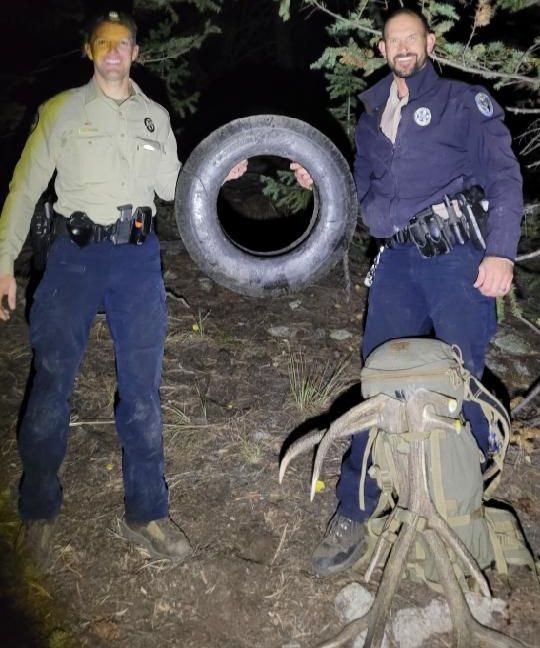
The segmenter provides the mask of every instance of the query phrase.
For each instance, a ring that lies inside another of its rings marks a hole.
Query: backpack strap
[[[373,444],[379,433],[379,429],[375,426],[369,430],[367,443],[362,462],[359,486],[359,505],[361,510],[365,512],[365,482],[367,470],[367,462],[370,455]]]
[[[489,423],[490,431],[490,444],[495,448],[491,458],[493,462],[484,473],[484,481],[487,485],[484,494],[484,499],[488,499],[494,492],[500,482],[504,461],[510,438],[510,418],[507,411],[497,398],[490,393],[475,376],[470,375],[465,383],[465,398],[478,404]]]

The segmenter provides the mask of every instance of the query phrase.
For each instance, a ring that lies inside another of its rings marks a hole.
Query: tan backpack
[[[494,563],[499,572],[507,574],[509,564],[527,564],[534,570],[534,563],[514,513],[499,503],[485,500],[492,496],[500,480],[510,435],[510,419],[505,409],[464,366],[459,348],[450,346],[438,340],[423,338],[406,338],[385,343],[370,355],[361,373],[363,397],[368,398],[382,394],[405,401],[420,388],[441,394],[453,400],[452,415],[456,420],[456,432],[433,429],[426,440],[426,462],[430,495],[440,515],[445,518],[473,555],[482,569]],[[369,475],[376,479],[381,491],[381,496],[376,510],[368,522],[370,539],[368,551],[361,559],[361,565],[370,558],[378,538],[383,534],[390,543],[403,519],[401,509],[395,510],[397,500],[396,453],[407,454],[414,431],[404,434],[396,434],[375,428],[369,431],[368,450],[365,454],[360,483],[360,508],[364,506],[363,494],[369,449],[373,455]],[[487,458],[482,455],[462,414],[463,400],[473,401],[479,404],[490,425],[490,453]],[[409,556],[408,569],[410,577],[425,581],[436,589],[437,574],[432,560],[419,533],[413,555]],[[466,574],[455,557],[450,556],[462,585],[466,587]],[[486,466],[482,473],[481,464],[485,462]]]

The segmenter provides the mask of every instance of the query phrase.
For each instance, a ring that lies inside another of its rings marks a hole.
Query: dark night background
[[[163,82],[147,66],[135,65],[132,69],[132,76],[148,95],[169,109],[178,141],[180,159],[185,160],[194,146],[214,129],[234,118],[259,113],[277,113],[302,118],[323,130],[348,154],[348,143],[340,128],[329,115],[323,75],[319,72],[309,70],[309,66],[322,51],[325,34],[323,20],[316,16],[297,15],[284,24],[278,16],[276,3],[272,0],[242,1],[229,0],[216,20],[223,33],[210,36],[201,49],[189,56],[194,78],[188,82],[201,93],[196,114],[181,119],[172,109]],[[36,0],[20,0],[2,9],[3,37],[0,41],[0,73],[3,90],[0,108],[0,200],[4,200],[12,171],[26,138],[35,110],[44,100],[65,89],[86,83],[92,74],[92,66],[81,54],[81,28],[86,18],[107,7],[132,11],[132,2],[120,2],[49,0],[43,3]],[[142,43],[159,14],[136,11],[139,39]],[[186,5],[186,32],[197,18],[195,10]]]
[[[275,0],[226,0],[215,20],[223,33],[209,36],[201,49],[189,55],[192,78],[187,81],[190,91],[201,92],[197,112],[182,119],[174,113],[163,82],[148,66],[134,65],[132,75],[148,95],[169,109],[178,141],[180,158],[183,162],[197,143],[216,128],[234,118],[259,113],[276,113],[304,119],[327,134],[350,160],[353,151],[341,128],[330,115],[323,73],[309,69],[310,64],[319,57],[328,41],[325,16],[312,11],[293,11],[290,22],[283,22],[279,17]],[[3,35],[0,41],[0,73],[2,92],[0,107],[0,202],[4,199],[14,166],[18,158],[37,106],[46,99],[65,89],[86,83],[92,73],[92,66],[82,55],[82,27],[87,18],[105,9],[133,10],[133,2],[121,0],[112,3],[101,0],[20,0],[3,5],[1,17]],[[537,34],[538,10],[533,9],[494,22],[482,33],[492,40],[504,35],[504,40],[523,49]],[[141,8],[138,2],[135,11],[143,53],[145,37],[166,12]],[[193,6],[180,4],[180,24],[184,33],[196,32],[200,18]],[[507,121],[515,137],[525,129],[525,119],[507,114]],[[494,95],[504,105],[515,104],[511,88]],[[333,10],[356,6],[352,0],[337,0],[331,3]],[[458,79],[459,71],[447,69],[444,73]],[[536,193],[533,182],[528,182],[528,194]],[[467,34],[470,26],[461,21],[461,27]],[[490,88],[489,81],[479,81]]]

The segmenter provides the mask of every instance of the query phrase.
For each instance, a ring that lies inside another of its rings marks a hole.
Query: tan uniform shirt
[[[122,205],[151,206],[155,214],[154,191],[164,200],[173,200],[180,166],[175,139],[167,110],[148,98],[132,80],[132,95],[120,105],[102,93],[93,78],[87,85],[60,93],[41,106],[38,121],[27,142],[15,170],[0,221],[0,273],[13,274],[13,265],[27,236],[35,206],[56,169],[55,189],[58,199],[54,206],[56,212],[68,217],[73,211],[83,211],[97,224],[109,225],[119,217],[117,207]]]
[[[398,93],[396,82],[394,80],[391,85],[390,90],[389,97],[382,116],[380,125],[383,133],[394,143],[397,135],[397,132],[401,116],[401,110],[408,102],[408,95],[400,99]]]

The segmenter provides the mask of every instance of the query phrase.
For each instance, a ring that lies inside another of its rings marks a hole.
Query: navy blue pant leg
[[[415,265],[416,260],[411,251],[418,255],[417,249],[403,246],[392,250],[385,250],[382,254],[368,298],[368,310],[363,338],[362,355],[364,359],[377,347],[390,339],[428,334],[431,327],[426,301],[416,278]],[[375,480],[366,475],[364,495],[365,501],[365,511],[359,509],[359,484],[362,462],[367,442],[367,433],[353,435],[351,445],[342,462],[340,479],[337,486],[338,512],[346,517],[359,521],[367,519],[375,509],[380,495],[380,491]],[[372,465],[369,459],[367,466]]]
[[[483,253],[469,244],[455,248],[451,254],[431,260],[433,269],[425,269],[422,278],[433,324],[435,336],[447,343],[459,346],[462,354],[465,366],[472,374],[481,380],[485,366],[485,355],[487,347],[496,330],[496,314],[495,299],[483,296],[474,286]],[[463,408],[464,417],[470,422],[472,432],[480,449],[487,457],[489,449],[489,425],[478,404],[471,402],[465,402]]]
[[[118,386],[118,401],[115,413],[117,429],[122,446],[126,519],[133,521],[144,522],[168,516],[168,493],[164,475],[161,405],[159,393],[166,328],[166,299],[161,270],[158,239],[152,234],[142,246],[124,245],[113,248],[112,272],[104,302],[115,351]]]
[[[435,336],[451,344],[458,344],[462,349],[465,365],[476,375],[481,376],[484,366],[485,349],[495,331],[494,299],[483,297],[473,285],[482,255],[470,245],[455,248],[452,253],[433,259],[423,259],[414,246],[403,246],[383,252],[368,299],[368,310],[362,352],[364,359],[379,345],[391,339],[404,337],[428,335],[433,328]],[[343,515],[359,521],[366,519],[374,511],[380,493],[375,481],[367,476],[365,490],[366,511],[360,511],[358,492],[361,467],[367,440],[366,433],[352,436],[351,448],[344,459],[337,489],[338,511]],[[479,407],[471,402],[464,405],[464,414],[469,420],[480,447],[487,450],[487,425]]]
[[[63,499],[58,472],[65,455],[69,429],[69,402],[74,382],[86,345],[89,331],[103,293],[103,281],[93,273],[92,252],[88,250],[82,251],[65,237],[53,243],[44,276],[36,292],[30,315],[30,339],[34,354],[34,377],[26,409],[19,432],[18,443],[23,469],[19,502],[20,515],[24,519],[51,518],[58,514]]]

